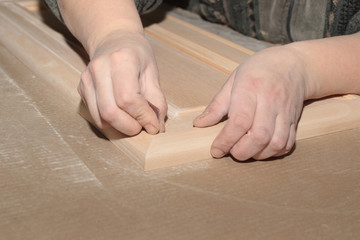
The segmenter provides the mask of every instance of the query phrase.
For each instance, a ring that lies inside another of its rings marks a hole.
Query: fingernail
[[[159,129],[152,125],[153,124],[149,124],[144,127],[147,132],[147,133],[152,134],[153,134],[153,135],[158,133]]]
[[[223,151],[217,148],[212,148],[211,151],[211,155],[215,158],[220,158],[224,156],[225,154]]]

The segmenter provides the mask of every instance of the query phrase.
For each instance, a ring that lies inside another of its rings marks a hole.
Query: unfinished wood
[[[17,0],[16,2],[22,6],[23,6],[28,10],[32,12],[38,12],[41,10],[39,9],[44,10],[45,7],[43,1],[36,1],[30,0],[26,1]]]
[[[253,51],[245,48],[210,32],[205,31],[202,29],[165,13],[161,13],[164,14],[164,19],[160,22],[156,24],[150,24],[151,19],[145,17],[145,22],[150,25],[145,29],[147,33],[154,36],[195,57],[200,60],[204,61],[216,68],[218,68],[228,74],[229,74],[244,60],[254,53]]]
[[[314,101],[305,106],[298,127],[296,139],[299,140],[341,131],[358,128],[360,127],[360,96],[349,94],[342,96],[327,98],[322,100]]]
[[[148,36],[155,53],[160,75],[160,79],[161,87],[166,95],[168,102],[175,107],[179,109],[194,108],[208,104],[215,94],[221,87],[227,79],[227,74],[215,68],[213,68],[207,64],[192,57],[151,36]]]
[[[198,59],[203,61],[227,73],[231,73],[238,65],[238,63],[219,54],[214,52],[211,50],[186,38],[167,30],[163,28],[158,25],[153,25],[148,28],[146,32],[156,37],[193,56]]]
[[[167,132],[153,136],[143,132],[134,137],[127,137],[111,128],[103,131],[104,135],[136,163],[148,170],[175,165],[187,162],[210,158],[210,147],[211,143],[222,127],[224,123],[208,128],[194,128],[192,124],[194,117],[200,114],[226,80],[229,71],[242,59],[253,53],[218,36],[200,30],[172,17],[157,25],[150,25],[146,31],[149,39],[153,46],[158,63],[162,87],[169,104],[169,119],[166,124]],[[79,47],[75,45],[69,45],[62,35],[51,29],[37,18],[15,3],[0,3],[0,34],[7,38],[1,38],[0,42],[30,68],[40,76],[56,86],[66,99],[71,99],[73,104],[68,107],[77,108],[80,101],[76,88],[81,72],[87,65],[75,50]],[[349,96],[325,99],[306,105],[299,125],[297,139],[302,139],[358,127],[360,127],[360,96]],[[85,107],[80,105],[80,114],[91,122],[92,120]],[[228,49],[222,54],[220,49]],[[241,55],[241,59],[236,59],[237,55]]]
[[[78,78],[79,80],[80,69],[84,68],[85,64],[79,55],[75,52],[72,49],[60,35],[48,28],[31,14],[14,3],[1,3],[0,8],[0,22],[1,26],[0,31],[0,36],[7,36],[1,38],[1,42],[12,52],[33,69],[38,74],[45,77],[53,84],[58,85],[58,88],[66,91],[68,96],[74,99],[74,101],[79,101],[79,97],[74,90],[76,87]],[[39,26],[44,26],[41,30]]]

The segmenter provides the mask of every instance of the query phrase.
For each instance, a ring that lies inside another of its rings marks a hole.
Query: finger
[[[84,91],[84,87],[82,83],[82,82],[81,78],[77,87],[77,90],[81,98],[81,101],[89,112],[90,114],[89,108],[87,104],[86,99],[85,99],[83,91]],[[95,121],[94,120],[95,125],[97,125]],[[83,73],[82,74],[83,76]],[[91,117],[91,114],[90,115]]]
[[[229,78],[229,80],[227,81],[219,92],[212,100],[203,113],[194,119],[193,124],[196,127],[206,127],[214,125],[221,121],[228,113],[230,102],[231,93],[232,85],[234,77],[234,72]]]
[[[256,154],[253,158],[259,160],[268,158],[284,152],[285,152],[286,147],[290,134],[290,128],[291,124],[289,120],[286,117],[279,114],[276,118],[275,128],[274,133],[270,142],[263,150]]]
[[[96,90],[95,94],[96,96],[96,102],[101,118],[107,122],[116,129],[124,134],[132,136],[140,132],[141,128],[140,124],[135,120],[127,113],[120,109],[117,105],[114,98],[113,91],[112,82],[110,74],[109,75],[110,71],[107,67],[105,62],[95,62],[90,66],[90,71],[94,80],[94,86]]]
[[[241,138],[248,132],[252,125],[255,114],[256,104],[256,99],[254,95],[249,95],[245,92],[238,91],[234,91],[232,95],[231,102],[231,106],[229,110],[229,118],[224,127],[219,134],[215,139],[211,147],[211,153],[213,157],[218,158],[223,156],[228,153],[239,140]]]
[[[114,53],[111,58],[112,66],[117,66],[112,68],[111,72],[112,84],[116,105],[125,111],[143,127],[144,127],[147,132],[151,134],[156,134],[159,130],[159,123],[156,114],[149,105],[147,101],[141,93],[141,90],[139,84],[140,76],[142,82],[151,81],[146,78],[146,74],[142,74],[139,68],[137,59],[133,55],[121,53]]]
[[[144,89],[145,89],[144,94],[145,99],[147,99],[157,116],[159,125],[159,132],[165,132],[165,119],[167,115],[168,108],[165,97],[161,90],[159,83],[156,65],[155,67],[151,67],[147,68],[145,73],[148,77],[148,78],[154,80],[148,84]]]
[[[268,104],[263,101],[258,103],[253,123],[250,129],[247,134],[243,137],[234,145],[230,151],[233,157],[239,160],[246,160],[252,157],[264,149],[269,143],[273,135],[275,128],[276,114],[273,109],[273,108],[268,106]]]
[[[296,125],[294,122],[292,125],[291,123],[290,129],[290,133],[288,141],[286,146],[286,150],[287,152],[291,151],[295,143],[296,139]]]
[[[100,128],[104,128],[107,124],[101,119],[99,111],[97,105],[96,100],[96,96],[92,78],[90,72],[86,69],[81,75],[81,80],[79,84],[78,89],[79,93],[88,109],[90,114],[94,121],[96,125]]]
[[[274,155],[275,157],[279,157],[288,154],[293,148],[295,143],[296,135],[296,131],[294,126],[293,124],[290,128],[290,132],[288,141],[287,142],[286,146],[283,150],[279,152]]]
[[[83,86],[81,78],[82,80],[82,78],[81,76],[79,83],[77,87],[78,94],[80,95],[82,101],[85,105],[87,107],[86,101],[84,95],[82,91],[83,91]]]

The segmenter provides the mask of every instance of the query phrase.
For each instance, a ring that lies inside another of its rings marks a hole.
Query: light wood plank
[[[110,128],[102,131],[107,138],[137,164],[148,170],[211,158],[209,151],[211,143],[222,127],[224,123],[208,128],[193,128],[192,123],[193,118],[200,113],[226,80],[229,71],[239,61],[233,53],[240,53],[241,58],[249,56],[252,52],[228,41],[183,23],[179,20],[171,18],[165,18],[164,22],[158,25],[150,26],[147,31],[149,39],[152,43],[159,67],[162,87],[169,103],[169,119],[166,124],[167,132],[153,136],[143,132],[134,137],[128,137]],[[15,3],[0,3],[0,34],[8,37],[0,39],[3,45],[43,79],[56,86],[66,99],[72,99],[72,108],[77,109],[80,101],[76,88],[81,72],[86,67],[86,60],[75,51],[79,46],[70,46],[64,37],[53,30]],[[360,96],[348,95],[343,97],[325,99],[308,104],[304,109],[299,125],[297,136],[298,140],[344,130],[360,127]],[[91,118],[85,107],[81,104],[79,113],[91,122]],[[176,29],[192,32],[189,36],[183,37]],[[202,43],[206,37],[211,44],[207,47]],[[214,49],[209,48],[214,43],[218,47]],[[220,49],[233,49],[225,51],[223,55]]]

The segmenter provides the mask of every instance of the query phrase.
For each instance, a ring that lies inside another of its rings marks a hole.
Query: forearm
[[[74,36],[81,42],[91,57],[99,44],[103,41],[105,37],[115,31],[125,31],[143,34],[143,27],[135,5],[133,0],[106,0],[108,1],[100,0],[94,0],[90,1],[84,0],[58,0],[58,3],[60,11],[65,23]]]
[[[356,34],[309,41],[298,42],[285,46],[293,50],[303,59],[304,67],[306,70],[305,76],[307,84],[307,90],[305,99],[314,99],[336,94],[342,94],[349,93],[360,94],[360,33]]]

